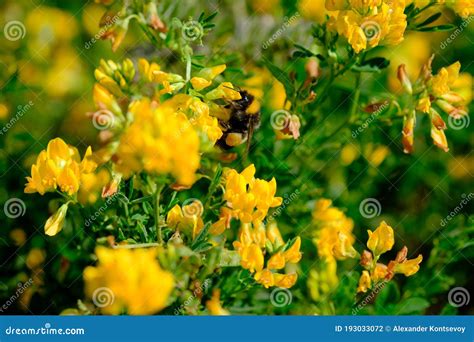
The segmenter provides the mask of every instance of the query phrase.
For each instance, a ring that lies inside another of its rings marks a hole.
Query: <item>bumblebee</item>
[[[229,119],[226,121],[220,119],[219,123],[222,129],[223,133],[222,137],[217,141],[217,145],[226,151],[247,141],[247,151],[249,150],[250,144],[254,130],[260,126],[260,112],[254,113],[248,113],[247,111],[254,101],[254,97],[245,90],[240,90],[241,99],[232,101],[224,107],[230,111]]]

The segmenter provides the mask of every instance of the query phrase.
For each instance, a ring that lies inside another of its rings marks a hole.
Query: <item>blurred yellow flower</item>
[[[126,129],[121,136],[115,159],[116,170],[128,177],[143,170],[155,174],[172,174],[180,184],[191,185],[195,179],[195,173],[200,163],[199,148],[199,138],[185,114],[173,112],[172,107],[153,104],[147,99],[142,99],[131,104],[129,110],[134,120]]]
[[[355,257],[357,253],[353,247],[355,238],[352,232],[354,225],[352,219],[348,218],[340,209],[331,206],[333,201],[326,199],[321,199],[315,202],[315,207],[313,211],[313,219],[317,227],[313,233],[314,236],[313,241],[318,251],[318,255],[326,260],[337,259],[342,259]]]
[[[214,289],[213,292],[211,299],[206,302],[206,307],[211,315],[216,315],[220,316],[229,315],[229,311],[223,308],[222,307],[220,300],[220,290],[218,289]]]
[[[148,315],[158,312],[167,306],[167,301],[174,287],[174,280],[172,274],[161,269],[156,259],[157,249],[129,249],[125,248],[113,249],[102,247],[96,247],[96,253],[98,260],[97,266],[90,266],[85,269],[83,274],[84,278],[86,295],[94,301],[101,303],[101,311],[106,314],[120,314],[124,312],[133,315]],[[103,303],[100,296],[107,297],[107,301]]]

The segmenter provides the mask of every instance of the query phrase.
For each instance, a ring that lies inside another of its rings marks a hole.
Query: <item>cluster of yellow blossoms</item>
[[[405,91],[414,97],[415,108],[409,108],[409,113],[404,117],[403,136],[404,151],[410,154],[413,150],[414,135],[413,135],[416,122],[415,112],[418,111],[429,115],[431,122],[431,136],[435,145],[445,151],[449,151],[447,139],[444,132],[447,128],[446,124],[439,113],[443,112],[447,114],[452,127],[456,128],[459,124],[451,120],[459,120],[460,124],[468,120],[467,106],[472,96],[468,93],[472,91],[472,81],[463,86],[460,76],[460,63],[456,62],[447,67],[442,67],[435,76],[432,73],[431,65],[434,55],[423,66],[419,76],[413,84],[410,80],[405,69],[405,65],[400,65],[398,69],[398,77]],[[462,95],[464,88],[471,88],[467,90],[467,99]]]
[[[32,193],[37,192],[43,195],[47,192],[55,191],[57,188],[71,196],[78,192],[81,183],[82,175],[94,172],[97,165],[91,160],[92,150],[88,147],[82,161],[78,151],[75,147],[68,145],[60,138],[55,138],[49,142],[46,149],[40,152],[35,163],[31,168],[31,177],[27,177],[27,183],[25,189],[25,193]]]
[[[243,223],[252,223],[254,227],[259,227],[266,216],[268,212],[269,208],[281,205],[282,201],[282,197],[275,197],[276,189],[276,181],[274,177],[269,181],[262,180],[254,177],[256,171],[255,167],[252,163],[240,173],[233,169],[228,170],[225,175],[226,181],[224,198],[227,202],[227,206],[230,210],[225,212],[232,217],[239,219]],[[222,217],[219,223],[228,222],[228,217]]]
[[[160,106],[152,103],[147,98],[131,103],[129,109],[129,114],[133,115],[134,120],[125,130],[120,137],[119,144],[115,154],[115,161],[116,171],[128,177],[135,173],[143,171],[153,174],[172,174],[180,184],[189,185],[193,183],[195,172],[199,166],[199,139],[197,134],[189,123],[185,115],[173,111],[172,107],[164,105]]]
[[[240,99],[242,95],[228,82],[222,82],[209,91],[203,92],[213,84],[213,80],[226,69],[225,64],[202,69],[188,81],[191,88],[188,93],[179,93],[188,83],[179,75],[162,71],[158,64],[139,58],[136,69],[131,60],[127,59],[121,63],[101,61],[101,65],[95,72],[97,83],[94,89],[94,100],[98,109],[93,115],[99,121],[100,137],[107,145],[100,155],[104,155],[104,161],[111,159],[115,166],[115,171],[127,177],[142,170],[154,174],[171,174],[180,184],[188,186],[194,182],[194,174],[199,166],[200,152],[206,151],[207,147],[213,146],[224,133],[217,119],[228,120],[230,114],[225,107],[213,101],[220,100],[232,101]],[[133,86],[141,86],[146,97],[127,103],[128,99],[127,93]]]
[[[273,286],[285,288],[290,288],[296,283],[297,277],[296,273],[283,274],[274,272],[285,268],[288,263],[295,264],[301,259],[302,255],[300,251],[301,241],[300,237],[297,237],[290,246],[285,245],[280,233],[275,223],[273,222],[266,227],[262,223],[258,226],[253,226],[249,223],[243,223],[238,234],[238,240],[234,242],[234,246],[241,258],[241,266],[254,274],[254,279],[266,288]],[[266,263],[266,267],[264,269],[266,251],[273,253]]]
[[[61,138],[55,138],[49,142],[46,149],[40,152],[35,163],[31,168],[31,177],[27,177],[27,183],[25,189],[25,193],[33,193],[37,192],[43,195],[47,192],[52,192],[58,189],[68,195],[72,201],[76,201],[77,194],[81,186],[96,169],[97,165],[91,158],[92,154],[92,149],[88,147],[82,161],[77,149],[67,144]],[[47,221],[45,225],[45,233],[50,236],[56,235],[63,227],[68,207],[69,201],[60,207]]]
[[[400,273],[406,276],[410,276],[416,273],[419,269],[419,265],[422,260],[422,254],[418,255],[415,259],[407,259],[407,247],[403,247],[398,253],[395,260],[390,261],[388,265],[383,264],[378,262],[381,255],[391,250],[394,244],[394,231],[383,220],[374,232],[368,230],[369,238],[367,242],[367,246],[370,251],[366,250],[362,253],[360,263],[366,269],[362,271],[357,291],[360,292],[365,292],[378,283],[391,280],[396,273]]]
[[[326,0],[326,9],[329,11],[338,11],[337,13],[329,12],[332,17],[328,23],[328,27],[335,30],[341,35],[345,37],[356,53],[369,49],[382,44],[389,45],[395,45],[401,43],[407,25],[406,16],[404,13],[405,5],[405,0]]]
[[[125,312],[134,315],[147,315],[155,313],[167,306],[167,301],[174,287],[174,279],[172,274],[162,269],[156,259],[157,249],[132,249],[122,248],[112,249],[104,247],[97,247],[96,252],[98,260],[97,267],[89,266],[84,270],[85,290],[87,296],[106,314],[120,314]]]

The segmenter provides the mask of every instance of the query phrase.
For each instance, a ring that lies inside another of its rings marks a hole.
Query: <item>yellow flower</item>
[[[313,242],[317,248],[319,256],[327,260],[335,258],[340,259],[344,259],[350,257],[354,257],[356,254],[353,245],[355,238],[352,232],[354,226],[353,221],[349,218],[339,209],[331,206],[332,201],[328,199],[321,199],[316,201],[313,213],[313,219],[318,228],[313,232],[314,237]]]
[[[253,243],[248,246],[243,246],[241,253],[240,252],[241,258],[241,264],[243,268],[247,269],[251,272],[258,271],[262,271],[264,262],[264,258],[261,248],[256,244]]]
[[[372,251],[376,258],[382,254],[392,249],[394,242],[394,232],[392,227],[388,226],[385,221],[382,221],[375,231],[368,230],[369,238],[367,242],[367,247]]]
[[[325,6],[324,0],[298,0],[298,9],[304,18],[314,21],[321,24],[325,21],[327,12]]]
[[[206,307],[211,315],[216,315],[220,316],[229,315],[229,311],[222,308],[220,300],[220,290],[218,289],[214,289],[213,292],[211,299],[206,302]]]
[[[231,101],[233,101],[241,99],[241,96],[239,91],[234,90],[232,83],[228,82],[223,82],[216,88],[212,90],[206,94],[206,98],[209,100],[223,99]]]
[[[91,159],[92,152],[89,146],[81,162],[80,155],[76,148],[68,145],[60,138],[55,138],[49,142],[46,150],[41,151],[37,158],[36,162],[31,168],[31,177],[27,177],[27,183],[25,189],[25,193],[32,193],[37,192],[42,195],[46,192],[54,191],[58,186],[62,192],[64,192],[70,195],[74,195],[79,189],[81,182],[81,176],[85,174],[91,173],[96,169],[96,164]]]
[[[226,188],[224,198],[227,202],[227,206],[232,209],[232,215],[238,218],[244,223],[248,223],[252,222],[254,226],[258,227],[267,214],[270,207],[275,207],[280,205],[282,201],[282,197],[275,197],[276,189],[276,182],[274,178],[269,182],[259,179],[254,178],[255,168],[253,163],[240,173],[232,169],[226,173]]]
[[[28,253],[28,254],[26,258],[26,265],[29,269],[33,270],[38,268],[38,267],[42,265],[45,260],[46,256],[46,254],[45,250],[38,248],[32,248]]]
[[[357,292],[361,292],[365,293],[371,286],[371,280],[370,275],[368,271],[364,270],[359,280],[358,289],[357,287]]]
[[[273,270],[281,269],[285,267],[286,261],[285,257],[284,257],[283,253],[279,252],[275,254],[268,260],[267,265],[268,269]]]
[[[105,298],[106,302],[99,302],[103,305],[100,310],[106,314],[120,314],[124,312],[133,315],[147,315],[155,313],[166,307],[168,299],[174,287],[174,280],[172,274],[161,269],[156,259],[157,250],[153,249],[110,249],[103,247],[96,247],[96,253],[99,263],[94,267],[90,266],[85,269],[83,274],[84,278],[86,295],[96,301]]]
[[[193,241],[202,229],[204,225],[203,221],[201,217],[202,211],[200,210],[196,210],[197,207],[192,203],[182,208],[177,204],[168,212],[166,220],[168,227],[182,231],[189,234],[192,237]]]
[[[302,253],[300,251],[301,243],[301,239],[298,235],[298,237],[296,237],[295,241],[290,248],[283,252],[283,256],[286,262],[294,263],[298,263],[302,257]]]
[[[307,282],[311,297],[314,301],[318,302],[322,300],[326,300],[327,296],[334,291],[339,282],[337,275],[337,263],[335,259],[331,259],[326,261],[319,265],[315,268],[311,269]]]
[[[382,280],[386,278],[388,274],[388,269],[386,265],[381,263],[377,263],[372,271],[372,272],[371,276],[374,282],[376,282]]]
[[[260,284],[267,288],[271,287],[275,285],[274,274],[268,269],[262,269],[264,270],[255,273],[254,279]]]
[[[414,274],[418,271],[420,267],[419,265],[421,262],[423,258],[421,254],[416,258],[414,259],[409,259],[397,264],[394,269],[395,273],[401,273],[405,275],[406,276],[410,276]]]
[[[438,147],[444,151],[448,153],[449,149],[447,139],[445,135],[444,130],[440,129],[439,130],[436,126],[432,124],[431,127],[431,138],[433,139],[433,143]]]
[[[195,90],[199,91],[211,85],[212,83],[212,82],[205,79],[206,78],[198,77],[192,77],[190,81],[192,85]]]
[[[226,69],[226,65],[225,64],[221,64],[216,66],[204,68],[198,72],[198,76],[207,80],[211,81],[216,77],[222,73]]]
[[[63,204],[57,211],[56,213],[49,218],[48,219],[45,224],[45,234],[49,236],[53,236],[55,235],[62,230],[68,208],[68,204]]]
[[[288,274],[283,274],[275,273],[274,276],[274,285],[278,287],[285,288],[291,288],[296,283],[297,279],[297,275],[296,273]]]
[[[81,177],[81,186],[78,193],[78,200],[81,204],[85,204],[89,203],[92,204],[96,202],[101,194],[101,191],[109,182],[111,180],[109,171],[105,168],[101,168],[99,172],[93,173],[83,174]]]
[[[198,135],[185,115],[181,113],[175,113],[169,105],[154,107],[147,98],[130,104],[129,112],[134,118],[133,123],[128,126],[121,136],[114,161],[117,171],[129,177],[134,173],[145,171],[156,174],[172,174],[180,184],[191,185],[195,179],[195,172],[199,166],[200,160]]]
[[[266,236],[269,241],[272,245],[274,249],[276,249],[283,245],[284,243],[283,239],[275,221],[273,220],[271,221],[267,227],[266,234]]]
[[[459,15],[464,18],[468,18],[470,15],[474,15],[474,0],[449,0],[451,1],[446,2],[452,6],[454,11]]]
[[[428,96],[425,96],[418,101],[416,109],[424,113],[429,113],[429,111],[431,107],[431,102]]]
[[[432,91],[434,96],[439,97],[449,92],[450,90],[450,86],[452,86],[458,78],[461,65],[459,62],[456,62],[451,65],[447,67],[442,67],[439,71],[437,75],[433,76],[432,81]]]

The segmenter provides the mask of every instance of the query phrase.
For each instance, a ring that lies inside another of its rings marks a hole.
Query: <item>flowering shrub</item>
[[[472,94],[472,62],[459,51],[472,52],[467,38],[460,36],[446,54],[435,46],[461,24],[474,40],[472,26],[464,25],[474,14],[473,1],[344,0],[256,1],[231,4],[202,2],[178,6],[172,1],[143,1],[99,0],[80,9],[71,4],[62,10],[42,5],[29,12],[27,3],[20,2],[18,12],[12,0],[2,6],[2,17],[6,22],[0,59],[11,62],[1,77],[0,118],[9,124],[2,131],[1,161],[5,223],[2,240],[2,290],[8,299],[18,283],[25,283],[15,305],[3,307],[2,311],[84,315],[213,314],[373,314],[454,313],[471,310],[464,268],[471,266],[473,220],[461,214],[468,208],[472,193],[466,194],[473,167],[468,129]],[[23,14],[12,31],[11,13]],[[28,109],[13,113],[17,103],[28,103]],[[82,13],[81,26],[70,12]],[[452,215],[446,211],[459,205],[463,205]],[[430,130],[432,145],[424,133],[426,127]],[[84,49],[75,50],[82,38]]]

